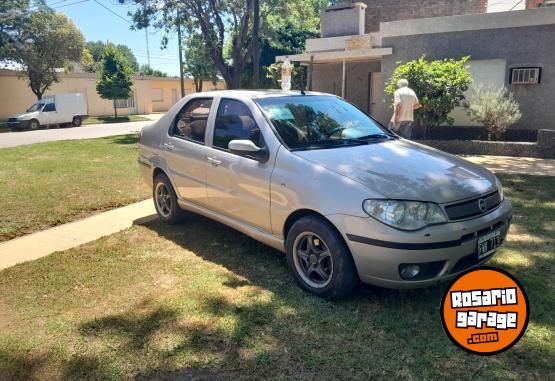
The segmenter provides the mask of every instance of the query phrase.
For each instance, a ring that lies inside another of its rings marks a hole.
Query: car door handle
[[[207,161],[215,166],[217,166],[223,163],[221,162],[223,161],[218,160],[217,158],[211,157],[207,157],[206,159]]]
[[[164,149],[168,150],[169,151],[173,151],[175,147],[173,144],[168,143],[164,143],[163,145]]]

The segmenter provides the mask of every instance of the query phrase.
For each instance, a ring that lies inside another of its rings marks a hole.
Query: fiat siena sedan
[[[359,281],[390,288],[411,288],[429,286],[448,279],[469,268],[483,263],[492,257],[505,238],[511,220],[512,204],[505,198],[500,181],[487,170],[455,156],[400,138],[349,103],[335,96],[312,92],[250,91],[219,91],[188,96],[177,103],[154,125],[143,128],[140,138],[139,164],[146,182],[152,187],[154,202],[159,218],[168,223],[177,223],[185,210],[207,216],[285,253],[293,276],[304,290],[329,299],[339,298],[349,293]]]

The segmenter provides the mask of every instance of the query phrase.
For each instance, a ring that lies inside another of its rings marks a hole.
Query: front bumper
[[[501,242],[505,239],[511,221],[512,205],[506,198],[496,209],[485,215],[467,220],[428,227],[416,232],[406,232],[391,228],[371,218],[340,215],[326,216],[343,232],[344,238],[352,253],[361,281],[367,283],[389,288],[414,288],[430,286],[450,279],[464,270],[487,262],[495,253],[481,259],[477,256],[477,243],[479,238],[495,230],[500,230]],[[428,269],[429,274],[418,280],[404,280],[400,275],[399,268],[400,264],[431,264]]]
[[[29,120],[8,120],[7,125],[13,130],[23,130],[28,128],[29,126]]]

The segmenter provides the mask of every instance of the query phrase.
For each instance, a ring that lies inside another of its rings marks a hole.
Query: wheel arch
[[[344,238],[342,234],[332,221],[331,221],[322,214],[312,209],[303,208],[296,210],[289,215],[284,223],[283,232],[284,241],[287,241],[287,236],[291,228],[295,222],[302,218],[309,216],[315,216],[322,219],[330,225],[338,234],[347,246],[348,247],[347,243]]]
[[[166,176],[169,180],[169,177],[167,173],[161,168],[159,167],[155,167],[153,170],[152,177],[153,181],[158,175],[162,174]]]

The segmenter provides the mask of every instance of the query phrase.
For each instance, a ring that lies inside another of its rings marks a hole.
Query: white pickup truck
[[[84,95],[80,93],[64,93],[44,97],[31,106],[25,113],[13,116],[8,119],[8,125],[13,131],[26,129],[37,130],[40,126],[55,125],[65,126],[70,124],[78,128],[82,123],[83,119],[87,117],[87,103]]]

